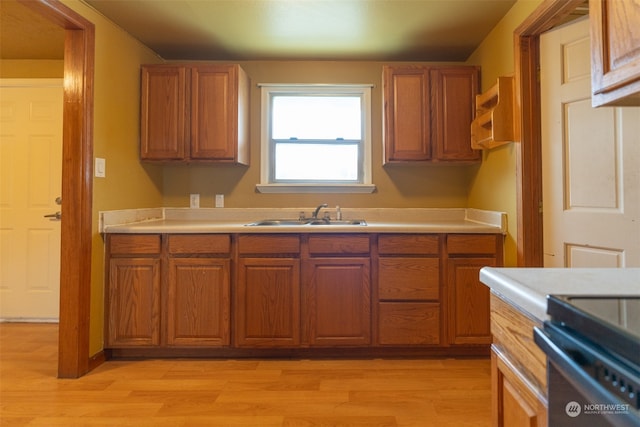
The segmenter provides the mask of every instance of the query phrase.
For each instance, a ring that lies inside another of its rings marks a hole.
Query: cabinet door
[[[153,346],[160,345],[160,260],[156,258],[111,258],[109,265],[109,273],[107,309],[107,347]]]
[[[385,162],[420,161],[431,160],[430,138],[431,130],[431,117],[429,97],[430,86],[428,69],[424,67],[384,67],[383,75],[384,91],[384,138]]]
[[[237,109],[233,107],[237,104],[237,82],[235,68],[231,66],[199,66],[192,69],[191,80],[192,89],[191,110],[191,159],[199,159],[234,160],[236,151],[237,129],[235,125],[237,121]]]
[[[491,358],[492,380],[492,417],[493,425],[497,427],[547,427],[547,410],[545,405],[528,387],[516,372],[511,369],[512,364],[507,363],[496,351],[492,349]]]
[[[431,71],[431,79],[433,127],[433,156],[434,160],[453,161],[480,161],[481,151],[471,149],[470,128],[475,114],[475,97],[478,92],[478,78],[479,70],[474,67],[454,67],[450,68],[436,68]]]
[[[490,328],[490,293],[489,288],[483,285],[479,280],[479,272],[482,267],[489,266],[496,266],[496,258],[448,258],[448,285],[450,298],[448,307],[449,315],[449,343],[454,344],[490,344],[492,339]]]
[[[235,344],[242,347],[290,347],[297,346],[300,342],[300,260],[291,258],[239,258],[238,263],[238,277],[235,296]]]
[[[590,0],[589,5],[589,13],[591,28],[591,53],[592,103],[594,107],[604,105],[640,105],[640,49],[640,34],[637,30],[640,25],[640,4],[636,1],[618,1]]]
[[[185,150],[189,130],[187,113],[187,68],[180,66],[146,66],[142,68],[141,81],[141,137],[140,144],[141,160],[183,160],[188,154]]]
[[[305,336],[311,346],[369,345],[371,341],[371,305],[370,262],[369,258],[318,258],[305,260],[305,267],[303,283],[304,303],[303,307]]]
[[[230,326],[230,260],[221,258],[171,258],[169,264],[167,303],[167,344],[171,346],[223,346],[229,344]]]

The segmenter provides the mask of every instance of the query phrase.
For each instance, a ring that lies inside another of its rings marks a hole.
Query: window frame
[[[259,84],[261,91],[261,163],[260,183],[255,186],[260,193],[314,193],[318,192],[331,193],[370,193],[376,190],[372,182],[372,168],[371,153],[372,149],[371,132],[371,91],[372,85],[368,84]],[[272,97],[279,95],[320,95],[324,96],[337,95],[343,96],[351,94],[361,97],[362,113],[362,123],[361,148],[358,161],[361,167],[358,183],[298,181],[273,182],[275,173],[273,160],[275,156],[275,143],[271,140],[270,135]]]

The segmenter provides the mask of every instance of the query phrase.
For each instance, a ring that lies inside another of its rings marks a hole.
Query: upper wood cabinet
[[[140,147],[142,160],[167,161],[210,161],[228,163],[249,164],[249,80],[245,72],[237,65],[207,65],[150,65],[142,67],[141,86],[141,138]]]
[[[640,106],[640,34],[637,30],[640,26],[640,4],[636,1],[619,1],[589,0],[589,12],[591,28],[591,54],[592,103],[594,107],[606,105],[635,106]]]
[[[454,162],[458,161],[473,162],[480,160],[480,152],[471,149],[469,139],[471,122],[475,114],[474,98],[478,91],[478,67],[472,67],[383,66],[384,148],[384,163],[430,162]]]

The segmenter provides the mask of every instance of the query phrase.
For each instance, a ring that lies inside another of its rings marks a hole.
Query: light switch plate
[[[220,208],[224,207],[224,195],[222,194],[216,194],[215,197],[215,206],[216,208]]]
[[[103,158],[97,158],[96,156],[95,161],[95,170],[94,168],[95,173],[95,177],[103,177],[103,179],[106,175],[106,160]]]

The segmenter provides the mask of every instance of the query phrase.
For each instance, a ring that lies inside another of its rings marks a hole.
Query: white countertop
[[[506,214],[499,212],[460,208],[446,209],[430,209],[410,208],[404,209],[382,208],[342,209],[343,219],[364,219],[368,225],[336,225],[250,226],[245,225],[258,220],[287,218],[296,219],[302,211],[307,217],[311,215],[313,208],[289,208],[279,209],[257,208],[205,208],[199,209],[177,208],[154,208],[100,212],[100,233],[275,233],[324,233],[347,232],[383,233],[388,232],[459,233],[506,233]],[[326,210],[331,213],[331,218],[335,218],[335,209],[329,208],[322,210],[319,216]]]
[[[547,306],[546,296],[550,294],[561,295],[631,295],[640,296],[640,268],[613,269],[597,268],[503,268],[484,267],[480,272],[480,281],[490,288],[492,292],[505,299],[530,316],[541,321],[548,319],[546,312]]]

